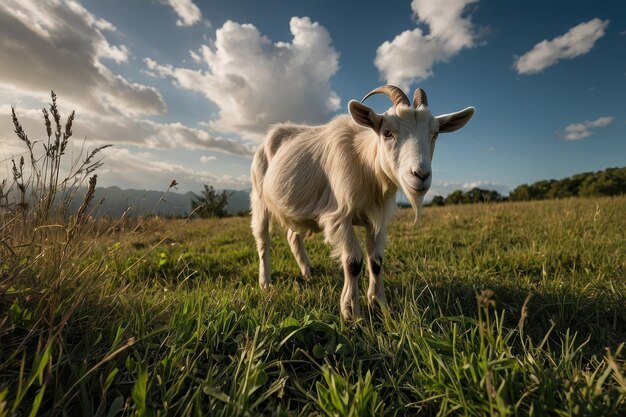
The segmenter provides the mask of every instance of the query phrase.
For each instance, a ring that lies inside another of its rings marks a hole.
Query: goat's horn
[[[424,90],[420,88],[417,88],[414,93],[413,100],[413,104],[414,108],[416,108],[420,105],[428,106],[428,101],[427,96]]]
[[[383,94],[387,96],[393,103],[394,107],[401,105],[408,106],[409,108],[410,104],[409,100],[403,91],[399,88],[395,86],[391,85],[385,85],[378,87],[367,94],[361,101],[362,102],[366,100],[369,97],[376,94]]]

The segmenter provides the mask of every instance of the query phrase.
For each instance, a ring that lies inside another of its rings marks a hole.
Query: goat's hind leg
[[[260,287],[264,289],[268,288],[271,283],[270,262],[270,239],[269,230],[270,216],[267,207],[260,202],[253,199],[252,210],[252,219],[251,223],[253,234],[255,239],[260,261],[259,272],[259,281]]]
[[[305,280],[309,280],[311,276],[311,272],[310,261],[304,246],[304,240],[301,233],[293,231],[292,229],[288,229],[287,236],[292,252],[296,260],[301,271],[302,275]]]

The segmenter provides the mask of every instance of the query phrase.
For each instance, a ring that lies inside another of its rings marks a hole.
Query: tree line
[[[475,188],[468,191],[457,190],[445,197],[438,195],[434,196],[430,204],[436,206],[490,202],[513,201],[523,201],[566,198],[571,197],[582,197],[613,196],[626,194],[626,167],[620,168],[608,168],[602,171],[581,173],[559,180],[544,180],[529,184],[521,184],[511,191],[508,196],[503,196],[498,191]]]

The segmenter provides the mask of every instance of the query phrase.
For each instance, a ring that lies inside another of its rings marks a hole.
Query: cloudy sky
[[[7,160],[24,152],[13,135],[9,109],[14,106],[32,140],[44,138],[40,109],[48,103],[50,90],[57,92],[63,112],[77,111],[74,134],[78,144],[85,138],[87,147],[108,143],[99,185],[161,190],[176,178],[180,191],[199,190],[205,183],[221,188],[248,189],[251,156],[270,124],[282,121],[321,123],[346,112],[347,103],[383,83],[397,84],[410,94],[418,85],[427,91],[432,112],[440,115],[474,105],[478,111],[466,129],[440,138],[433,163],[434,177],[430,196],[476,185],[505,192],[522,183],[626,164],[626,1],[580,1],[412,0],[388,2],[318,0],[314,1],[201,0],[80,0],[3,0],[0,4],[0,178],[8,176]],[[367,102],[380,112],[389,105],[382,97]]]

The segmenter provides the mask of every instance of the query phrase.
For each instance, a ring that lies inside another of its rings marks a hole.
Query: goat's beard
[[[415,212],[414,223],[415,225],[420,218],[423,211],[423,203],[425,192],[424,194],[412,192],[407,192],[405,189],[405,193],[412,207]]]

